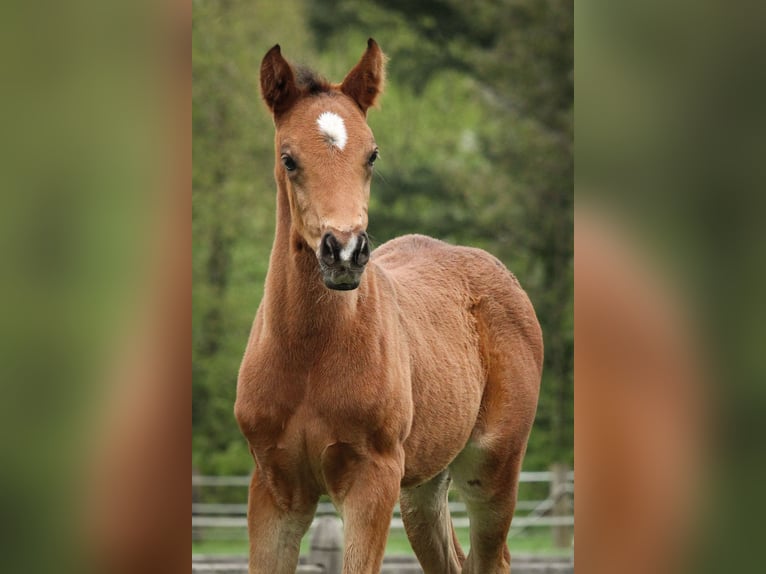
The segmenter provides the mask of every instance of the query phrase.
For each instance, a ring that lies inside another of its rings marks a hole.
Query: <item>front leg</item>
[[[343,443],[337,443],[327,448],[323,457],[323,469],[332,498],[342,515],[344,523],[344,549],[343,574],[378,574],[380,571],[394,507],[400,493],[400,484],[403,473],[403,451],[398,447],[394,455],[362,454],[350,445]]]
[[[249,574],[294,574],[298,565],[301,539],[311,524],[316,508],[316,500],[296,505],[294,501],[287,500],[281,495],[277,487],[267,479],[264,472],[257,468],[251,481],[248,502],[248,532],[250,545],[249,562]]]

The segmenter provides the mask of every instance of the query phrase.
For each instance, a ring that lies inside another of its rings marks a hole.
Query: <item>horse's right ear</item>
[[[277,44],[269,50],[262,60],[260,75],[261,93],[265,102],[275,117],[286,111],[293,105],[299,94],[294,73],[290,65],[281,54],[281,47]]]

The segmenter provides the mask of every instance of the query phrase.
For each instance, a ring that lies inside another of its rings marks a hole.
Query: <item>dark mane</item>
[[[296,71],[296,78],[297,86],[304,95],[314,95],[322,93],[328,93],[332,91],[332,85],[324,78],[309,68],[303,67],[298,67]]]

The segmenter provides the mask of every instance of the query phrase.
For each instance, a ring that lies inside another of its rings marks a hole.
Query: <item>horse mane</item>
[[[333,88],[332,84],[319,74],[307,67],[298,67],[296,70],[296,84],[300,91],[304,95],[315,95],[323,93],[330,93]]]

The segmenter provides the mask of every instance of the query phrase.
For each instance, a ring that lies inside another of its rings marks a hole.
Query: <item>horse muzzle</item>
[[[353,290],[359,286],[362,274],[369,259],[370,251],[367,233],[363,231],[359,233],[342,233],[329,231],[323,235],[317,255],[319,260],[320,268],[325,286],[334,290]]]

